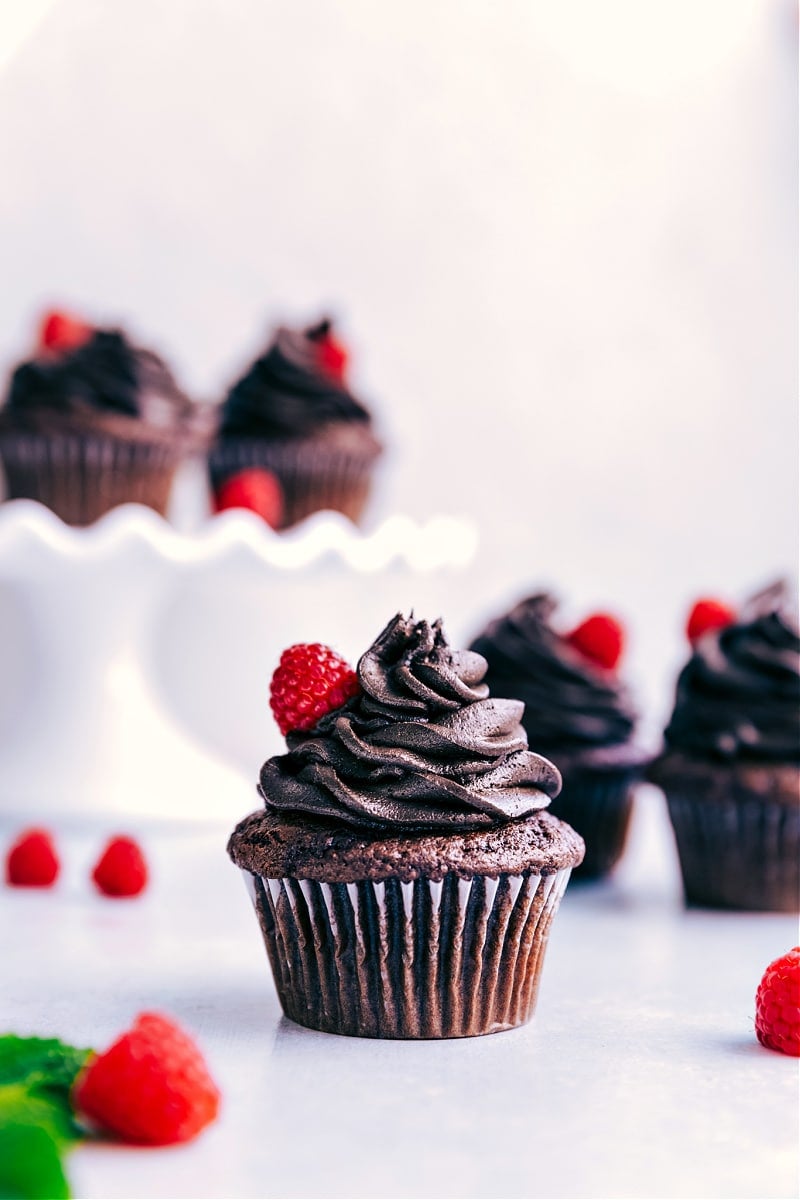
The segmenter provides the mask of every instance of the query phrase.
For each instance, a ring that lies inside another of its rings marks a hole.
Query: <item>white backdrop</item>
[[[256,350],[273,321],[337,312],[353,350],[355,385],[372,403],[391,448],[372,507],[372,523],[390,512],[471,514],[481,525],[480,565],[456,598],[459,632],[475,631],[485,616],[536,584],[554,584],[568,601],[567,619],[598,607],[617,608],[632,628],[630,670],[657,722],[669,704],[668,682],[684,652],[679,633],[686,603],[700,591],[734,598],[795,566],[797,535],[797,15],[790,0],[410,0],[401,5],[352,0],[3,0],[0,30],[0,238],[0,365],[9,366],[27,349],[37,315],[50,302],[123,323],[167,355],[196,395],[213,399]]]

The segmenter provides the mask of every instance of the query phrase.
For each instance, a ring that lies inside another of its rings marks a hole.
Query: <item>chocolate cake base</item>
[[[579,832],[586,844],[586,853],[582,863],[575,870],[575,879],[591,880],[602,877],[610,873],[621,858],[625,848],[633,806],[635,784],[641,776],[641,766],[603,769],[562,768],[563,785],[562,790],[550,806],[553,814],[564,820]]]
[[[370,493],[375,462],[381,451],[380,445],[368,429],[357,423],[325,428],[313,437],[269,441],[261,438],[222,438],[211,450],[209,461],[212,488],[216,492],[225,481],[242,470],[257,468],[268,471],[276,477],[281,487],[283,507],[280,529],[289,528],[315,512],[329,510],[341,512],[356,524],[360,520]]]
[[[255,907],[282,1007],[287,1017],[306,1027],[350,1036],[411,1039],[477,1036],[523,1025],[533,1013],[551,924],[571,871],[583,853],[582,841],[570,828],[545,812],[487,833],[370,838],[338,827],[257,813],[242,822],[231,837],[228,853],[243,871]]]
[[[689,905],[742,910],[796,912],[800,910],[800,768],[792,764],[731,764],[703,762],[678,753],[669,753],[653,764],[648,776],[664,790],[678,850],[686,900]]]
[[[66,523],[75,526],[87,526],[111,509],[123,503],[141,503],[165,516],[175,474],[181,455],[167,439],[151,443],[138,439],[126,439],[101,434],[4,432],[0,436],[0,456],[5,474],[7,499],[34,499],[48,507]]]

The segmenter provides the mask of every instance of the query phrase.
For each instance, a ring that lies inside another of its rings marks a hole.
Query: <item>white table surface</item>
[[[8,1030],[61,1037],[79,1044],[104,1047],[144,1008],[172,1014],[198,1037],[224,1096],[220,1120],[190,1146],[155,1151],[88,1144],[72,1153],[67,1168],[77,1197],[794,1197],[798,1190],[798,1062],[760,1048],[753,1033],[753,994],[766,964],[798,941],[794,917],[683,911],[670,834],[659,793],[645,787],[640,794],[628,856],[613,883],[570,887],[553,926],[537,1013],[525,1029],[472,1040],[411,1043],[346,1039],[303,1030],[282,1018],[255,920],[241,880],[225,856],[226,830],[213,827],[142,832],[153,866],[153,886],[137,901],[111,901],[92,894],[87,875],[102,835],[85,828],[63,832],[64,876],[54,892],[0,890],[0,1024]],[[3,850],[13,829],[0,827]]]

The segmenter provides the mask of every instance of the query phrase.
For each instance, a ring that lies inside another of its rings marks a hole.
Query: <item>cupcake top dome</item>
[[[523,599],[505,614],[490,622],[485,631],[473,641],[471,648],[488,660],[488,685],[499,694],[513,695],[524,703],[523,723],[531,740],[547,754],[557,759],[575,755],[585,756],[628,743],[634,732],[637,717],[628,691],[614,672],[622,651],[623,633],[620,624],[606,614],[596,614],[570,632],[559,633],[552,620],[559,606],[555,598],[544,591]]]
[[[223,406],[220,430],[221,437],[257,437],[283,439],[309,436],[328,424],[346,422],[367,427],[371,425],[371,416],[365,405],[355,398],[346,383],[347,353],[334,334],[332,321],[325,319],[300,331],[280,326],[265,351],[231,389]]]
[[[97,329],[64,313],[51,312],[43,319],[35,355],[14,370],[0,419],[6,427],[33,432],[48,432],[90,422],[97,428],[124,429],[127,436],[134,436],[134,424],[148,434],[190,432],[198,412],[160,356],[133,343],[121,329]]]
[[[686,629],[693,641],[693,654],[678,678],[674,711],[664,735],[668,748],[695,756],[726,760],[800,762],[800,632],[789,586],[782,580],[751,597],[738,614],[731,609],[726,623],[724,606],[704,600],[695,604]]]
[[[487,664],[478,653],[451,649],[439,621],[430,623],[397,614],[361,658],[353,681],[347,681],[337,669],[331,687],[335,706],[307,728],[287,732],[288,754],[270,759],[261,770],[260,791],[268,810],[331,821],[363,829],[460,833],[497,827],[545,808],[561,788],[560,774],[550,761],[528,748],[520,701],[492,698],[485,680]],[[288,691],[304,688],[297,672],[273,691],[273,709],[284,715],[290,700]],[[326,689],[319,673],[308,681],[309,704]]]

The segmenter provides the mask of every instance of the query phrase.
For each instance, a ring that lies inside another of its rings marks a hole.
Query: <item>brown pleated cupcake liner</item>
[[[463,880],[450,873],[442,881],[325,883],[292,879],[268,879],[243,871],[257,913],[282,1008],[288,1018],[308,1028],[350,1036],[403,1039],[456,1038],[499,1032],[524,1024],[533,1014],[550,926],[570,875],[569,867],[545,876],[534,872]]]
[[[282,529],[289,528],[317,511],[330,510],[341,512],[355,523],[360,520],[369,496],[376,453],[372,452],[361,455],[326,444],[324,439],[281,443],[272,443],[255,439],[232,439],[219,443],[212,450],[208,461],[212,487],[215,492],[227,478],[245,469],[258,468],[270,471],[279,481],[283,497]]]
[[[53,435],[5,433],[0,436],[0,458],[5,471],[7,499],[25,498],[38,501],[50,508],[67,524],[79,526],[88,525],[119,504],[131,502],[144,504],[165,516],[176,468],[180,460],[180,452],[167,442],[146,442],[93,434],[66,433]]]
[[[800,808],[761,799],[709,799],[670,788],[666,793],[670,816],[676,839],[687,904],[699,906],[754,911],[797,912],[800,908]]]
[[[633,792],[641,772],[626,767],[615,770],[564,772],[562,791],[551,804],[550,811],[573,827],[585,840],[586,852],[582,863],[574,869],[574,878],[586,880],[599,878],[608,874],[622,857],[625,848],[633,805]]]

